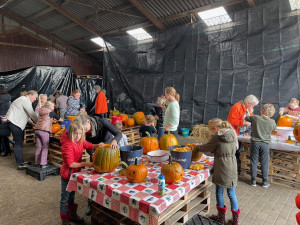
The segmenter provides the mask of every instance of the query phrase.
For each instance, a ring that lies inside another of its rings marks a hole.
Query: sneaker
[[[22,164],[21,164],[17,166],[17,170],[24,170],[28,167],[26,165]]]
[[[24,161],[23,164],[27,165],[31,165],[32,163],[29,161]]]
[[[251,186],[255,187],[256,185],[256,181],[254,180],[251,181]]]
[[[47,164],[45,165],[41,165],[39,166],[43,169],[49,167],[49,165]]]
[[[262,187],[267,188],[270,186],[269,182],[263,182]]]

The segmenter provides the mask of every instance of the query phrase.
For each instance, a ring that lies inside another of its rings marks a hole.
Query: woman
[[[178,132],[177,130],[179,123],[180,113],[180,109],[179,102],[180,96],[173,87],[167,87],[165,90],[165,98],[169,103],[167,108],[166,109],[165,104],[160,104],[162,103],[158,102],[162,108],[165,113],[163,124],[163,127],[165,131],[166,132],[170,131],[170,133],[171,133],[177,137],[178,136]]]
[[[6,89],[5,86],[1,85],[0,88],[0,151],[1,153],[2,142],[4,142],[5,150],[6,151],[2,151],[1,156],[7,156],[9,153],[11,156],[11,149],[10,149],[8,136],[10,135],[10,131],[7,125],[7,123],[6,114],[11,104],[11,96],[8,94]]]
[[[59,109],[60,116],[62,119],[65,118],[64,116],[67,109],[67,107],[68,97],[62,94],[61,92],[57,91],[55,95],[56,99],[56,108]]]
[[[25,93],[24,91],[24,96],[17,98],[11,105],[6,115],[7,119],[9,122],[9,126],[13,136],[15,142],[14,149],[15,156],[17,165],[18,165],[17,169],[19,170],[26,169],[26,165],[24,165],[29,163],[28,162],[24,162],[22,152],[23,145],[24,139],[24,130],[30,117],[34,123],[38,120],[37,116],[32,107],[32,103],[38,98],[38,94],[35,90],[31,90]]]
[[[81,92],[77,89],[72,92],[72,96],[69,97],[67,105],[67,109],[65,115],[64,115],[66,120],[69,116],[76,116],[80,111],[80,100]]]

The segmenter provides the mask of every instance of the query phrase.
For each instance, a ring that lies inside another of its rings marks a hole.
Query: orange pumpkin
[[[128,126],[133,126],[134,124],[134,119],[132,118],[128,118],[126,122]]]
[[[171,146],[178,145],[178,142],[176,137],[168,131],[168,134],[164,134],[161,138],[159,144],[161,150],[165,150],[169,151],[169,147]]]
[[[184,172],[182,167],[179,163],[175,162],[172,161],[172,157],[173,156],[169,155],[169,163],[162,166],[161,172],[165,177],[165,179],[166,183],[173,184],[171,183],[176,183],[182,180],[183,176],[184,176]]]
[[[294,126],[294,127],[293,133],[295,138],[299,143],[300,141],[300,124],[296,125],[298,126]]]
[[[288,116],[282,116],[278,119],[277,124],[277,126],[280,127],[291,127],[292,125],[292,119]]]
[[[191,149],[192,147],[192,156],[191,160],[193,161],[197,161],[201,159],[203,155],[203,153],[198,151],[197,152],[196,145],[194,144],[187,144],[186,146],[190,147]]]
[[[127,170],[125,175],[129,182],[133,183],[137,183],[141,182],[145,180],[147,176],[147,167],[143,164],[142,163],[138,164],[137,160],[138,160],[137,156],[135,159],[135,163],[128,166]]]
[[[158,139],[155,137],[151,137],[149,132],[146,132],[147,136],[148,137],[143,137],[140,141],[140,146],[143,146],[143,153],[146,154],[151,151],[153,151],[158,150],[159,146]]]
[[[54,133],[58,132],[61,128],[59,124],[55,122],[52,124],[52,133]]]
[[[128,120],[128,115],[126,114],[121,114],[122,118],[122,123],[125,124],[126,124],[127,118]]]
[[[298,193],[295,199],[295,202],[298,209],[300,209],[300,193]]]
[[[133,117],[136,124],[138,125],[142,125],[144,123],[145,119],[145,114],[142,112],[138,112],[134,113]]]
[[[110,144],[106,145],[104,146],[106,147],[97,147],[93,156],[93,166],[96,172],[102,173],[111,172],[115,170],[118,167],[119,163],[119,158],[120,156],[119,149],[112,149],[110,146]]]
[[[294,128],[298,125],[300,124],[300,120],[298,121],[294,124]]]

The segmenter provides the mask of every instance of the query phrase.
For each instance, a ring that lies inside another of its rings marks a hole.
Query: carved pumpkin
[[[145,116],[143,112],[138,112],[134,113],[133,117],[135,122],[137,125],[141,125],[143,124],[145,120]]]
[[[134,119],[132,118],[128,118],[126,122],[128,126],[133,126],[134,124]]]
[[[298,209],[300,209],[300,193],[298,193],[295,199],[295,202]]]
[[[282,116],[278,119],[277,124],[277,126],[280,127],[291,127],[292,125],[292,119],[288,116]]]
[[[119,116],[120,114],[121,113],[117,110],[116,109],[115,107],[113,111],[113,116]]]
[[[298,126],[294,126],[294,127],[293,133],[295,138],[299,143],[300,141],[300,124],[296,125]]]
[[[169,163],[162,166],[161,172],[165,177],[165,179],[166,183],[173,184],[171,183],[176,183],[182,180],[183,176],[184,176],[184,172],[182,167],[179,163],[175,162],[172,161],[172,157],[173,156],[169,155]]]
[[[109,146],[106,145],[105,147],[97,147],[93,156],[93,166],[96,172],[102,173],[111,172],[115,170],[118,166],[119,164],[119,160],[120,154],[118,149],[113,149]]]
[[[151,151],[153,151],[158,150],[159,146],[158,139],[155,137],[151,137],[149,132],[146,132],[147,136],[148,137],[143,137],[140,141],[140,146],[143,146],[143,153],[146,154]]]
[[[137,183],[141,182],[145,180],[147,176],[147,167],[143,164],[142,163],[138,164],[137,160],[138,160],[137,156],[135,159],[135,163],[128,166],[128,168],[126,170],[126,178],[127,178],[129,182],[133,183]]]
[[[56,132],[60,131],[61,128],[60,125],[56,122],[55,121],[52,125],[52,133],[56,133]]]
[[[176,137],[168,131],[168,134],[164,134],[161,138],[159,144],[161,150],[165,150],[169,151],[169,147],[171,146],[178,145],[178,142]]]
[[[125,124],[126,124],[127,118],[128,120],[128,115],[126,114],[121,114],[122,118],[122,123]]]
[[[191,149],[192,147],[192,156],[191,160],[193,161],[197,161],[201,159],[203,155],[203,153],[198,151],[197,152],[196,145],[194,144],[187,144],[186,146],[190,147]]]

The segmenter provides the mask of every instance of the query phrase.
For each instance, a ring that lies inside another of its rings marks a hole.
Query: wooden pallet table
[[[125,127],[122,129],[122,133],[126,135],[128,140],[128,144],[130,145],[134,145],[139,144],[141,138],[139,134],[138,133],[140,126],[135,126],[131,127]]]
[[[30,127],[26,127],[24,131],[24,144],[29,143],[34,143],[36,141],[35,138],[35,130]]]

